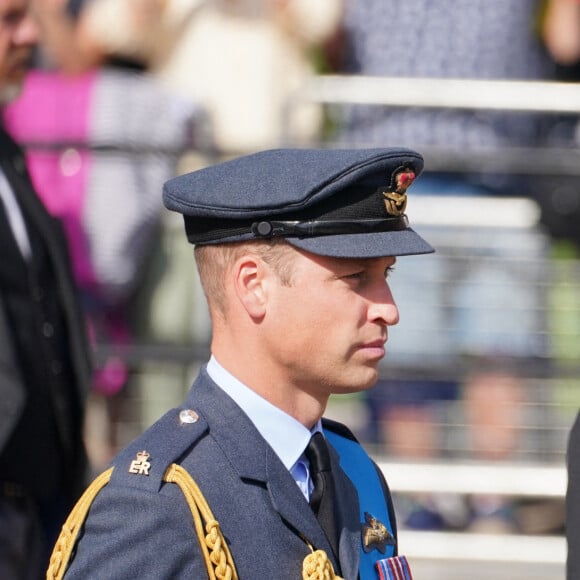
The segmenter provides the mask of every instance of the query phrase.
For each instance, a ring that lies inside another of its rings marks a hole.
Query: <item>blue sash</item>
[[[389,515],[386,499],[384,495],[382,486],[375,466],[362,447],[356,442],[328,430],[324,430],[325,436],[339,454],[341,467],[355,486],[358,492],[361,524],[366,521],[366,513],[370,514],[386,526],[394,538],[393,528]],[[361,580],[375,580],[379,577],[375,566],[376,562],[383,559],[393,557],[395,545],[387,545],[384,555],[377,548],[367,553],[364,549],[361,537],[360,562],[359,571]]]

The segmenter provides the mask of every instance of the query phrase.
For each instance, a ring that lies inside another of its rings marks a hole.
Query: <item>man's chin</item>
[[[354,378],[350,381],[333,390],[333,394],[350,394],[362,392],[370,389],[375,386],[379,379],[379,375],[377,371],[372,369],[367,372]]]

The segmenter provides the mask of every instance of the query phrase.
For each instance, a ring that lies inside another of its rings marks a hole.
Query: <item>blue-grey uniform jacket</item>
[[[189,508],[178,486],[161,482],[163,474],[171,463],[179,463],[190,473],[201,489],[220,525],[233,557],[240,580],[301,579],[303,559],[310,553],[307,541],[316,549],[323,549],[346,580],[357,579],[361,545],[361,525],[357,490],[339,466],[337,455],[331,447],[333,468],[340,505],[338,515],[342,530],[339,551],[340,567],[333,557],[331,548],[313,512],[290,474],[275,453],[235,402],[213,383],[203,368],[183,406],[168,413],[118,455],[114,462],[115,468],[110,483],[99,493],[90,510],[75,554],[65,578],[71,579],[203,579],[207,576]],[[149,475],[128,472],[139,451],[149,452]],[[181,423],[178,416],[183,409],[192,409],[200,419],[190,423]],[[380,493],[385,493],[391,514],[393,509],[382,477]]]

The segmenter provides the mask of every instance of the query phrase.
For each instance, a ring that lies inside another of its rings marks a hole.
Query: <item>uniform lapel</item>
[[[358,494],[354,485],[339,465],[339,456],[333,447],[329,445],[337,495],[340,499],[340,503],[337,509],[338,513],[338,521],[341,531],[339,546],[339,556],[341,564],[342,576],[346,579],[357,579],[360,561],[361,537],[361,525],[359,513],[359,505]]]
[[[274,509],[296,534],[310,543],[314,549],[323,549],[332,560],[332,550],[320,525],[306,500],[290,474],[271,447],[266,442],[249,419],[236,403],[210,379],[203,369],[200,378],[192,390],[190,403],[193,408],[199,407],[206,416],[213,436],[218,440],[223,451],[243,482],[258,482],[267,488]]]
[[[314,513],[294,480],[273,451],[269,447],[266,453],[266,481],[272,502],[274,508],[280,515],[301,537],[309,542],[314,549],[323,549],[330,558],[334,559],[331,547]],[[337,563],[333,561],[335,568]]]

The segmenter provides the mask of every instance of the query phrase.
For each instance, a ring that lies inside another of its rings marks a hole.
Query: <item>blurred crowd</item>
[[[171,376],[163,362],[133,364],[124,357],[127,346],[138,344],[202,345],[208,336],[207,317],[196,309],[197,280],[186,278],[182,265],[193,258],[161,207],[161,188],[166,179],[217,159],[289,144],[282,139],[290,126],[293,146],[318,145],[348,147],[408,146],[419,151],[439,148],[457,156],[510,150],[577,147],[580,134],[576,116],[355,105],[328,108],[310,102],[289,112],[288,101],[311,78],[323,74],[410,78],[552,81],[580,81],[580,4],[571,0],[364,0],[33,0],[42,38],[21,96],[3,109],[5,127],[24,147],[35,187],[49,211],[62,219],[69,240],[76,281],[95,350],[97,366],[87,416],[87,443],[94,470],[100,470],[129,435],[121,429],[138,415],[147,424],[188,387],[182,373]],[[461,407],[461,415],[470,426],[469,459],[515,459],[529,395],[525,371],[534,361],[571,356],[547,337],[560,321],[550,314],[550,301],[575,300],[564,292],[570,280],[563,278],[550,296],[542,268],[520,270],[518,256],[527,265],[579,257],[580,176],[499,171],[488,163],[464,171],[455,164],[431,171],[427,162],[425,173],[413,187],[413,197],[438,196],[451,214],[462,200],[525,198],[536,206],[541,218],[521,237],[499,245],[492,226],[478,236],[448,240],[437,224],[429,224],[444,250],[438,262],[401,264],[392,278],[404,328],[407,320],[423,325],[419,333],[393,332],[392,356],[408,373],[389,374],[388,356],[383,380],[361,404],[365,408],[359,434],[376,444],[381,452],[404,458],[434,459],[451,454],[442,450],[441,409]],[[519,507],[486,496],[452,508],[433,505],[433,497],[402,502],[410,528],[482,528],[493,519],[492,530],[522,530]],[[433,302],[417,302],[412,288],[432,283]],[[436,378],[423,371],[429,359],[439,364]],[[546,523],[550,532],[562,528],[559,520]],[[497,284],[483,296],[481,290],[491,279]],[[453,253],[466,251],[463,263]],[[525,306],[514,314],[514,301]]]

